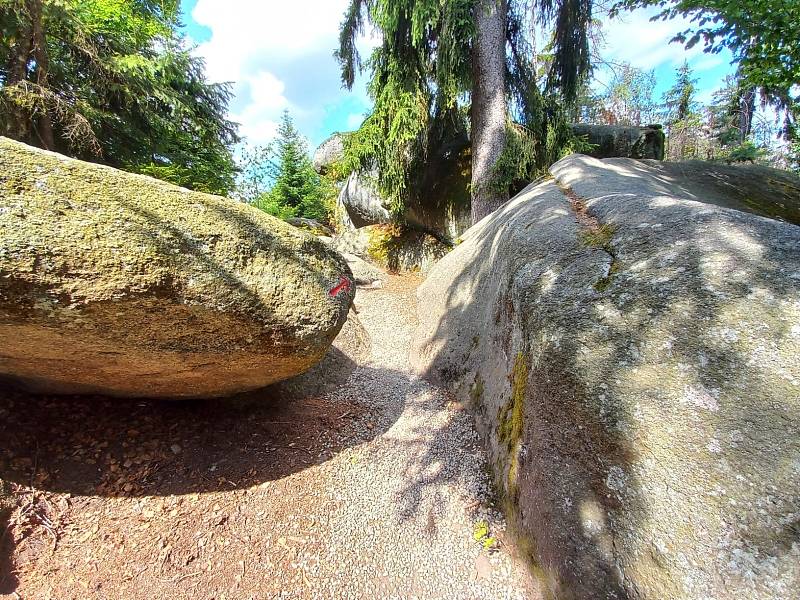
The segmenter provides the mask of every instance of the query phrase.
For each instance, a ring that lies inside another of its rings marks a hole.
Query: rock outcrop
[[[583,137],[591,144],[597,147],[588,154],[597,158],[610,158],[614,157],[663,160],[665,155],[665,135],[660,125],[650,125],[643,127],[631,126],[574,124],[572,128],[574,133],[579,137]]]
[[[394,272],[428,272],[438,260],[449,252],[450,247],[429,234],[411,229],[406,229],[385,225],[375,225],[348,231],[334,237],[330,243],[333,248],[344,255],[352,254]]]
[[[240,202],[178,188],[157,180],[67,158],[0,138],[0,373],[21,383],[33,391],[175,398],[224,396],[266,385],[303,372],[321,359],[345,321],[355,292],[351,273],[344,259],[314,237]]]
[[[313,157],[313,166],[317,173],[321,174],[325,174],[331,166],[342,159],[344,151],[344,139],[342,134],[336,133],[323,142],[316,150]]]
[[[665,599],[794,597],[800,583],[800,227],[724,206],[718,184],[716,205],[700,201],[719,180],[715,167],[706,165],[706,190],[690,195],[688,181],[665,182],[658,170],[635,160],[600,161],[574,154],[553,166],[554,181],[532,186],[466,232],[463,242],[437,264],[419,291],[419,322],[413,360],[419,372],[446,385],[474,410],[493,462],[497,483],[522,545],[555,598],[634,598]],[[761,181],[767,199],[769,181]]]
[[[354,228],[359,228],[371,225],[383,224],[391,222],[391,216],[384,203],[383,199],[369,175],[359,172],[353,172],[345,181],[338,198],[338,205],[344,208],[347,218]]]
[[[318,236],[326,236],[331,237],[333,233],[330,228],[314,219],[299,217],[294,217],[287,219],[288,224]]]
[[[465,135],[448,141],[435,149],[425,165],[419,187],[424,190],[424,197],[409,200],[408,205],[397,221],[403,225],[430,234],[439,239],[454,240],[469,227],[471,221],[469,187],[470,177],[470,162],[467,139]],[[345,231],[392,222],[387,202],[375,187],[376,172],[353,172],[340,185],[335,218],[338,230]],[[343,158],[343,134],[336,134],[318,146],[314,156],[314,167],[318,173],[325,174],[333,164]]]

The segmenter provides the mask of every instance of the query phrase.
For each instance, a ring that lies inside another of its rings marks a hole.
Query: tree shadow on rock
[[[653,529],[699,561],[713,558],[697,549],[719,542],[785,561],[787,548],[800,541],[794,524],[778,536],[752,513],[703,501],[714,494],[713,481],[751,481],[737,490],[739,506],[761,506],[760,489],[781,489],[768,506],[775,518],[789,512],[800,491],[787,466],[800,450],[800,410],[797,393],[772,366],[767,344],[745,346],[749,332],[765,326],[770,336],[788,338],[790,322],[777,315],[797,299],[798,290],[787,270],[797,271],[797,239],[785,226],[732,211],[686,205],[668,197],[669,189],[628,193],[624,184],[612,180],[587,202],[590,215],[613,228],[603,248],[575,241],[585,239],[567,200],[552,185],[549,197],[539,188],[505,205],[491,218],[492,226],[477,227],[466,234],[456,262],[441,273],[441,318],[426,335],[426,377],[452,387],[464,403],[473,405],[483,438],[502,450],[490,456],[496,479],[515,515],[522,543],[555,597],[635,597],[639,565],[630,565],[634,547],[651,554],[673,576],[683,569],[653,543]],[[682,490],[688,501],[667,506],[659,486]],[[520,424],[514,425],[515,396],[521,389]],[[714,529],[722,520],[737,524],[729,533]],[[437,456],[422,457],[423,464],[434,465]],[[680,530],[682,522],[692,523],[690,530]],[[718,562],[709,572],[729,566]]]

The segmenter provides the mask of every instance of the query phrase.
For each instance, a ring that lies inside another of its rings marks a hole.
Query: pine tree
[[[288,112],[284,111],[278,131],[278,136],[274,142],[274,155],[265,157],[268,162],[276,167],[273,172],[274,180],[270,190],[257,198],[255,204],[260,208],[280,218],[287,219],[295,216],[309,218],[324,222],[328,220],[324,199],[323,185],[314,169],[308,154],[307,144],[295,126]]]
[[[682,65],[676,70],[676,82],[664,95],[663,101],[664,109],[664,121],[666,126],[667,140],[667,155],[670,160],[677,160],[699,156],[699,138],[702,122],[696,99],[696,87],[697,79],[693,77],[693,73],[687,61]]]
[[[338,53],[344,85],[351,87],[361,64],[355,41],[367,21],[382,33],[382,44],[374,51],[367,65],[372,74],[369,89],[375,108],[346,146],[350,168],[377,169],[379,190],[388,199],[395,214],[402,214],[404,204],[416,193],[415,182],[426,180],[424,172],[435,147],[448,147],[448,141],[470,132],[472,167],[472,222],[491,212],[508,198],[511,185],[537,167],[553,162],[571,137],[564,115],[564,103],[574,99],[582,79],[589,71],[589,46],[587,29],[590,22],[593,0],[351,0],[342,26]],[[538,27],[554,26],[546,72],[538,72],[529,13],[533,9]]]
[[[288,112],[284,111],[278,131],[278,137],[276,141],[276,152],[278,160],[279,170],[275,184],[271,191],[272,196],[283,205],[297,209],[318,181],[307,155],[307,148],[305,142],[295,127]]]
[[[235,169],[230,147],[238,141],[236,126],[226,118],[230,87],[206,82],[203,60],[192,55],[180,33],[178,0],[0,0],[0,134],[51,150],[137,172],[149,174],[197,190],[226,194],[232,189]]]

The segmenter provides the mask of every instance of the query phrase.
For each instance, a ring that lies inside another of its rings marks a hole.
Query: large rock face
[[[553,166],[555,180],[528,189],[465,233],[463,242],[436,265],[419,291],[420,319],[413,360],[420,372],[449,386],[459,398],[472,404],[493,461],[497,481],[522,543],[556,598],[670,598],[795,598],[800,585],[800,229],[796,225],[689,199],[681,186],[666,185],[659,173],[636,161],[605,162],[574,154]],[[714,167],[708,167],[707,182],[715,179]]]
[[[665,135],[660,125],[651,125],[643,127],[633,126],[603,125],[576,124],[571,127],[576,135],[585,137],[589,143],[597,146],[590,154],[595,157],[600,158],[622,157],[627,158],[663,160],[665,155]]]
[[[313,168],[320,174],[326,173],[330,167],[343,158],[344,150],[344,138],[342,134],[336,133],[323,142],[316,150],[313,157]]]
[[[319,240],[242,203],[182,189],[156,180],[70,159],[0,138],[0,374],[13,378],[34,391],[158,397],[202,397],[221,396],[260,387],[305,371],[323,356],[345,320],[354,295],[352,276],[344,260]]]
[[[423,197],[410,200],[405,210],[398,220],[402,224],[420,231],[428,232],[440,239],[453,241],[471,225],[469,186],[470,178],[470,160],[466,135],[448,141],[429,155],[419,186],[425,192]],[[386,224],[392,222],[387,200],[381,196],[375,185],[376,172],[354,172],[340,186],[335,216],[338,231],[346,231],[373,225]],[[344,157],[343,134],[335,134],[318,147],[314,155],[314,166],[318,173],[323,174]]]
[[[384,205],[384,201],[368,174],[354,172],[346,180],[339,194],[338,203],[346,212],[347,218],[354,228],[358,228],[372,225],[389,223],[391,219],[390,213]]]
[[[345,232],[334,237],[330,243],[333,248],[344,255],[351,254],[378,265],[393,272],[428,272],[436,262],[449,252],[450,247],[429,234],[411,229],[401,229],[395,226],[376,225]]]

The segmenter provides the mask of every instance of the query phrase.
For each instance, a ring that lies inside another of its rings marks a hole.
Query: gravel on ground
[[[486,459],[469,413],[451,400],[446,392],[412,375],[407,354],[415,321],[417,277],[389,275],[384,287],[358,290],[358,318],[369,335],[370,352],[355,364],[339,386],[320,395],[289,400],[253,394],[239,400],[174,403],[137,401],[131,406],[117,400],[31,397],[4,389],[0,395],[0,476],[12,489],[17,507],[0,527],[0,597],[45,599],[126,598],[258,599],[267,598],[525,599],[542,597],[506,533],[503,517],[495,508]]]

